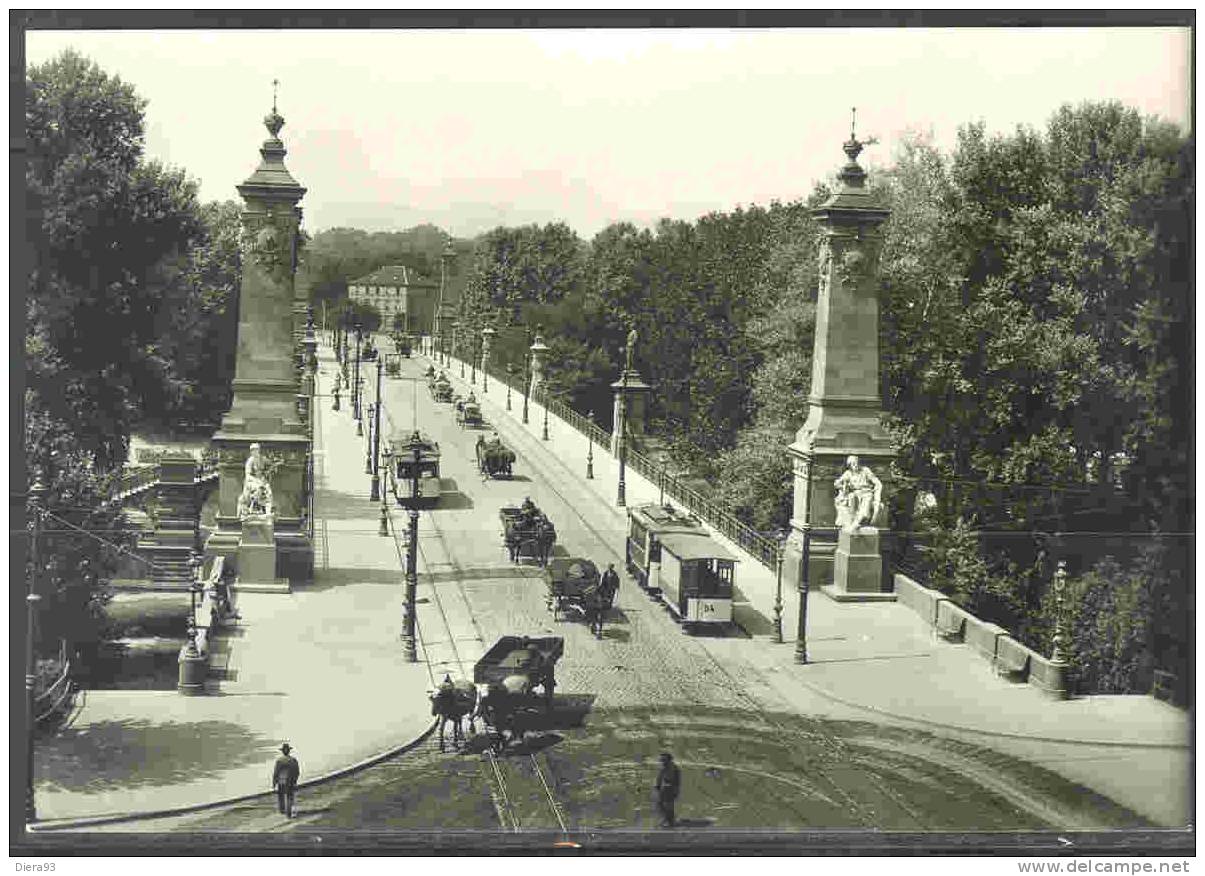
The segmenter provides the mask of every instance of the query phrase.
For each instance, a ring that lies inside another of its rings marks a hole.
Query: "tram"
[[[439,500],[442,490],[442,483],[440,475],[440,451],[438,443],[417,431],[408,435],[392,437],[389,441],[389,448],[392,465],[391,487],[397,503],[403,507],[407,506],[414,494],[416,465],[417,469],[417,499],[419,503],[434,504]]]
[[[697,517],[668,505],[647,504],[629,507],[626,546],[626,567],[642,587],[661,599],[687,628],[731,624],[735,564],[739,560],[712,538]]]

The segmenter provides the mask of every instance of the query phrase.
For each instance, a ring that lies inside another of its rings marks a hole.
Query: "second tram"
[[[629,507],[628,512],[628,530],[626,542],[626,562],[628,570],[646,590],[659,596],[687,627],[728,624],[732,623],[732,608],[736,558],[712,537],[697,517],[667,505],[648,504]]]

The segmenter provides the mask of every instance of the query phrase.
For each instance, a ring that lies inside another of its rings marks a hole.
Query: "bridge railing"
[[[761,534],[740,520],[711,494],[688,485],[675,476],[670,475],[657,463],[645,455],[629,447],[625,454],[626,463],[654,485],[662,485],[666,495],[730,540],[770,570],[776,569],[779,546],[776,541]],[[546,387],[542,385],[537,387],[531,398],[547,408],[548,412],[609,451],[613,434],[606,431],[547,391]],[[499,374],[489,369],[489,377],[519,393],[521,399],[523,388],[523,378]]]

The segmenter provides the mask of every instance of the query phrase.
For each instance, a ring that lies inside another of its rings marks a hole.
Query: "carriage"
[[[483,437],[479,438],[476,447],[476,452],[479,470],[481,474],[488,478],[506,477],[511,478],[513,473],[512,468],[516,457],[515,453],[511,450],[495,435],[488,441]]]
[[[551,559],[545,568],[544,575],[547,591],[547,605],[556,621],[558,613],[571,609],[593,622],[592,626],[597,626],[597,632],[601,633],[601,619],[614,605],[615,592],[602,587],[600,574],[596,565],[588,559],[577,557],[557,557]]]
[[[545,515],[532,505],[529,512],[519,507],[507,506],[500,509],[499,513],[503,528],[502,537],[512,562],[518,562],[526,555],[533,559],[541,566],[545,565],[556,541],[556,533],[554,525]]]
[[[453,392],[451,384],[445,374],[441,373],[438,377],[428,381],[428,387],[434,401],[447,403],[452,401],[453,396]]]
[[[483,419],[480,407],[473,395],[470,395],[469,399],[456,402],[456,421],[459,426],[466,427],[471,425],[478,426],[483,424]]]
[[[692,515],[667,505],[648,504],[629,507],[626,546],[626,565],[641,587],[658,596],[688,629],[731,623],[735,564],[739,560],[710,536],[700,520]]]
[[[429,381],[435,379],[436,373],[433,365],[429,364],[424,374],[425,378]]]
[[[555,686],[555,664],[564,653],[564,639],[559,637],[502,636],[474,666],[474,683],[486,686],[486,693],[478,698],[475,716],[482,719],[492,738],[494,750],[499,752],[506,746],[508,733],[511,741],[535,728],[551,708]],[[534,690],[541,687],[542,696],[536,696]]]
[[[431,504],[437,503],[442,491],[442,482],[440,476],[440,451],[438,443],[417,431],[407,436],[395,436],[389,440],[389,454],[392,461],[391,480],[392,491],[398,504],[405,507],[413,497],[420,503]],[[416,472],[417,476],[417,496],[415,496]]]
[[[385,372],[387,376],[395,377],[400,375],[400,357],[394,354],[390,354],[385,356]]]

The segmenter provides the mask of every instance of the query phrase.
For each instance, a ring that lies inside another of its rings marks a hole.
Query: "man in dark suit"
[[[272,785],[277,795],[279,811],[289,818],[293,817],[296,788],[299,776],[299,762],[290,755],[291,747],[287,742],[281,746],[281,756],[276,759],[272,776]]]
[[[614,568],[614,564],[610,563],[601,578],[600,585],[607,599],[613,602],[619,588],[619,578]]]
[[[660,755],[661,765],[656,782],[657,804],[663,818],[661,827],[674,827],[676,822],[675,815],[675,803],[680,791],[681,778],[679,769],[670,753],[665,752]]]

